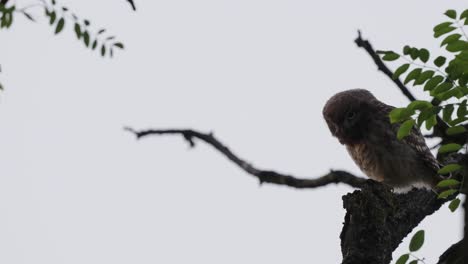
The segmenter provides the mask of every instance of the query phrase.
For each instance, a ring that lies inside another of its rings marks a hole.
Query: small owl
[[[390,124],[389,113],[394,108],[376,99],[369,91],[362,89],[353,89],[338,93],[329,99],[323,109],[323,115],[331,132],[346,148],[353,160],[368,177],[374,180],[385,183],[393,187],[398,191],[405,191],[415,187],[424,187],[434,189],[435,185],[442,179],[437,173],[440,166],[428,148],[422,135],[418,128],[414,127],[409,135],[401,140],[397,140],[397,134],[400,124]]]

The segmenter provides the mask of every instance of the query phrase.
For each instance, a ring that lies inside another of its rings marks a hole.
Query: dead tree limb
[[[364,178],[358,177],[348,172],[339,170],[336,171],[332,170],[327,174],[317,178],[311,179],[298,178],[291,175],[279,173],[271,170],[265,170],[259,169],[235,154],[225,145],[218,140],[212,133],[202,133],[192,129],[163,129],[159,130],[155,129],[137,131],[131,128],[125,128],[125,130],[133,133],[138,139],[149,136],[174,135],[182,136],[187,141],[191,147],[195,147],[195,138],[202,141],[213,147],[232,162],[249,174],[257,178],[261,183],[269,183],[287,186],[297,188],[315,188],[327,185],[333,183],[343,183],[356,188],[360,188],[366,180]]]

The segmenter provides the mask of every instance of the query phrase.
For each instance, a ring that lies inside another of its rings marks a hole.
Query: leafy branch
[[[444,14],[451,20],[438,24],[433,29],[435,39],[445,36],[439,46],[444,49],[448,56],[439,56],[432,60],[433,66],[426,65],[430,62],[431,57],[430,50],[412,47],[407,45],[403,47],[402,54],[392,51],[377,51],[384,61],[396,61],[403,58],[404,62],[395,71],[392,77],[395,81],[404,76],[404,86],[412,83],[413,87],[422,86],[424,91],[428,92],[433,99],[431,102],[423,100],[414,100],[405,107],[394,109],[390,114],[390,122],[400,124],[398,135],[399,140],[406,137],[414,127],[421,127],[424,123],[427,130],[433,129],[439,122],[443,122],[445,128],[444,135],[449,138],[459,136],[462,140],[444,142],[438,149],[438,157],[454,157],[458,155],[466,155],[463,151],[467,149],[468,93],[468,38],[463,27],[468,24],[468,8],[458,16],[456,10],[447,10]],[[438,174],[447,176],[447,178],[439,182],[436,187],[440,190],[437,198],[451,200],[449,208],[453,213],[460,205],[461,201],[458,195],[464,191],[466,169],[463,159],[451,159],[438,170]],[[412,254],[408,253],[403,255],[397,260],[396,264],[405,264]],[[415,234],[411,242],[418,240],[417,236],[424,236],[423,230]],[[425,262],[423,259],[417,258],[409,263]],[[410,244],[410,252],[415,251]]]
[[[116,40],[115,36],[107,34],[106,29],[91,29],[91,22],[87,19],[83,19],[74,13],[70,11],[68,7],[58,4],[56,0],[38,0],[37,3],[22,7],[17,7],[17,5],[12,5],[8,7],[4,4],[0,4],[0,28],[8,29],[12,26],[16,13],[22,14],[24,16],[29,20],[35,22],[36,20],[30,11],[33,9],[39,8],[43,10],[45,16],[50,26],[52,26],[56,35],[62,32],[65,28],[67,24],[73,24],[73,29],[78,40],[84,44],[86,48],[93,50],[99,50],[102,57],[108,56],[113,57],[116,49],[124,49],[124,44],[121,42]]]

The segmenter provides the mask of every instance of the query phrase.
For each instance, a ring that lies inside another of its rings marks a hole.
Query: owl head
[[[369,123],[372,119],[372,116],[374,111],[373,106],[378,100],[368,91],[364,89],[353,89],[337,93],[328,100],[323,109],[323,116],[333,136],[335,136],[339,140],[341,144],[350,145],[359,143],[365,138],[369,128]]]

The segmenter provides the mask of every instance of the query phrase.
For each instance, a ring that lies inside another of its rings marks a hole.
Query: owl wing
[[[430,168],[435,172],[436,172],[440,169],[440,165],[439,163],[435,158],[426,144],[425,140],[419,129],[417,127],[413,127],[412,130],[409,135],[402,139],[407,144],[413,149],[414,149],[425,165]]]
[[[435,158],[428,147],[425,140],[418,127],[414,126],[411,131],[409,135],[403,138],[402,141],[412,148],[416,152],[418,156],[424,164],[429,168],[436,172],[441,168],[440,164]],[[388,115],[395,107],[381,103],[383,104],[380,107],[382,111],[386,113],[387,120],[389,119]],[[397,132],[401,125],[397,123],[391,125],[396,135]]]

